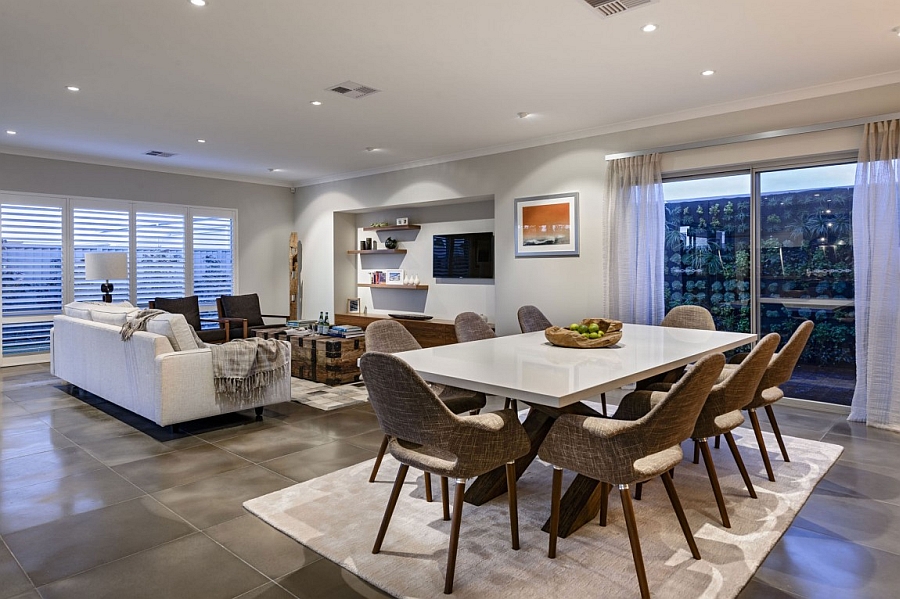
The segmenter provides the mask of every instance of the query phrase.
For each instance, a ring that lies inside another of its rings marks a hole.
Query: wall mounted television
[[[467,278],[494,279],[494,236],[490,231],[481,233],[463,233],[440,235],[433,235],[433,275],[435,279],[446,278]]]

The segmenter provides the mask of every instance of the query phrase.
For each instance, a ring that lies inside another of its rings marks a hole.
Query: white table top
[[[709,353],[726,351],[757,340],[756,334],[711,331],[625,324],[621,341],[614,346],[594,349],[575,349],[552,346],[546,340],[542,331],[404,352],[396,354],[412,366],[425,380],[554,407],[563,407],[692,362]]]

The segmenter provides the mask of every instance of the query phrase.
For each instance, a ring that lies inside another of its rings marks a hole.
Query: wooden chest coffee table
[[[302,336],[287,335],[287,329],[267,329],[256,331],[257,336],[265,338],[275,338],[289,341],[291,348],[291,376],[331,385],[338,385],[359,381],[360,371],[357,365],[359,359],[365,351],[365,337],[349,339],[322,335]]]

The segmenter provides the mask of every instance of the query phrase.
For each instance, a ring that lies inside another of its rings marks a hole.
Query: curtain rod
[[[605,161],[657,153],[664,153],[738,143],[761,140],[793,135],[837,129],[866,124],[870,122],[895,119],[900,119],[900,112],[887,114],[805,126],[714,139],[629,152],[605,155]]]

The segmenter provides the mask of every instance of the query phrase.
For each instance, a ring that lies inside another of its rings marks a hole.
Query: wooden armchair
[[[226,295],[219,297],[216,301],[219,318],[228,322],[232,338],[245,338],[254,334],[256,330],[270,328],[283,327],[284,323],[273,325],[267,325],[263,318],[278,318],[286,321],[290,318],[285,315],[278,315],[262,314],[258,295],[254,293],[243,295]]]

